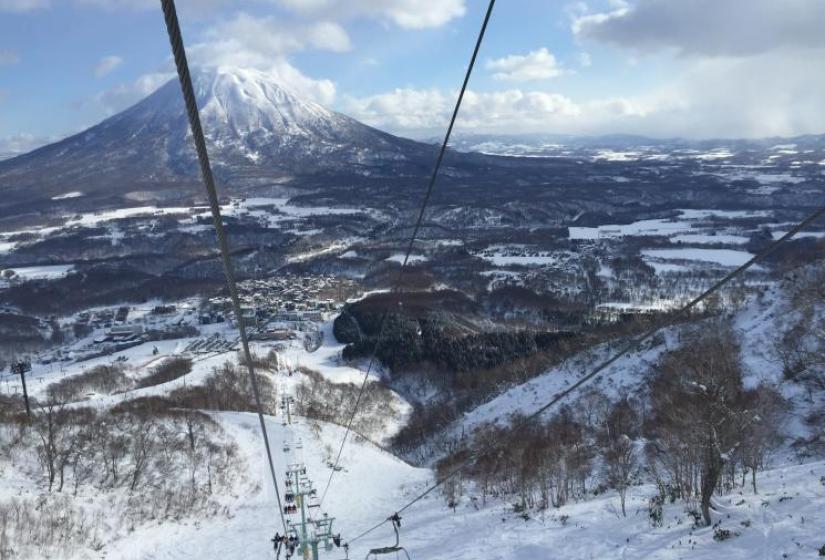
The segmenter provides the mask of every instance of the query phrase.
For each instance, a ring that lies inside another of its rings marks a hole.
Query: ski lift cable
[[[678,317],[686,314],[741,274],[776,251],[784,243],[825,215],[825,206],[821,206],[762,251],[726,275],[701,294],[676,311],[674,315]],[[601,363],[566,389],[555,394],[548,402],[513,426],[510,431],[518,431],[534,421],[545,412],[600,374],[606,369],[624,356],[635,350],[660,329],[662,325],[655,325],[632,339],[616,353]],[[493,439],[470,456],[441,478],[396,511],[396,515],[403,512],[471,465],[477,458],[497,448],[502,441]],[[351,544],[390,521],[391,517],[388,517],[347,542]]]
[[[280,518],[286,534],[287,529],[271,450],[264,417],[260,393],[252,360],[246,329],[241,310],[234,270],[230,257],[215,185],[190,74],[174,0],[161,0],[161,5],[174,58],[195,146],[215,228],[215,232],[234,313],[253,392],[261,431],[278,507]]]
[[[440,149],[407,246],[404,258],[392,284],[392,292],[396,292],[401,288],[400,283],[405,271],[424,218],[452,133],[489,21],[495,4],[495,0],[490,0],[457,98],[445,136]],[[319,504],[323,504],[330,487],[349,435],[371,372],[375,364],[376,357],[382,342],[389,311],[388,307],[383,313],[379,326],[377,339],[370,356],[369,362],[362,381],[339,448]]]

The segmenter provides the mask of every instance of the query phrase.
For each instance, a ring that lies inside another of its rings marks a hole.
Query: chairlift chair
[[[403,552],[407,560],[411,560],[411,557],[404,547],[400,546],[400,537],[399,533],[400,521],[401,519],[397,513],[388,519],[391,521],[395,534],[395,544],[392,546],[376,548],[370,550],[366,555],[365,560],[376,559],[380,556],[392,554],[397,554],[399,552]]]

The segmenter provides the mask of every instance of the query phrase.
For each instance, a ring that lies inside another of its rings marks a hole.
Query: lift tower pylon
[[[297,544],[296,548],[300,553],[304,560],[319,560],[319,549],[322,548],[326,551],[331,551],[337,536],[332,534],[332,526],[334,519],[325,514],[319,519],[313,519],[308,510],[320,506],[311,503],[311,499],[317,497],[317,492],[307,474],[305,465],[301,463],[289,464],[286,473],[286,490],[287,502],[295,502],[285,506],[285,513],[290,514],[300,513],[300,521],[295,523],[287,519],[287,525],[289,533],[287,537]],[[292,554],[288,551],[287,558],[291,558]]]

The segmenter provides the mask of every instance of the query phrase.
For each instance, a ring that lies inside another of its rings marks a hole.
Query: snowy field
[[[492,245],[481,251],[476,253],[477,256],[494,265],[500,267],[516,266],[529,267],[563,266],[576,258],[576,256],[566,251],[558,251],[552,252],[544,251],[533,246],[518,244],[505,244],[501,245]]]
[[[752,258],[752,254],[745,251],[741,251],[725,249],[681,248],[675,249],[645,249],[641,251],[644,259],[651,261],[698,261],[716,264],[725,267],[735,267],[740,266]]]
[[[62,194],[51,197],[51,200],[56,201],[69,199],[76,198],[80,197],[84,195],[81,191],[72,191]]]
[[[740,243],[740,237],[736,236],[734,241],[722,241],[725,235],[725,231],[715,231],[703,226],[699,222],[712,218],[721,219],[729,219],[753,217],[769,217],[770,213],[766,211],[741,211],[706,209],[681,209],[677,218],[671,218],[641,220],[628,224],[604,225],[593,227],[582,227],[570,226],[569,231],[570,239],[584,240],[615,239],[628,236],[658,236],[669,237],[675,241],[702,243],[718,243],[723,242]],[[689,236],[700,235],[707,237],[691,239],[685,237]]]
[[[15,268],[11,269],[15,272],[15,278],[22,281],[35,280],[50,280],[64,277],[74,269],[74,265],[52,265],[36,266]]]
[[[407,264],[413,264],[425,262],[429,259],[424,255],[414,254],[410,254],[407,260]],[[403,263],[406,255],[405,253],[396,253],[385,259],[387,261],[395,262],[400,264]],[[342,257],[347,258],[343,256],[343,254]]]
[[[671,241],[678,243],[695,244],[734,244],[741,245],[748,242],[748,237],[739,235],[723,234],[682,234],[671,237]]]

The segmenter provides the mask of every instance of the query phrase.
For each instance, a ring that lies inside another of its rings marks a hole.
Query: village
[[[62,319],[54,318],[44,323],[50,327],[52,340],[63,340],[62,344],[40,353],[18,358],[29,363],[45,366],[90,360],[115,354],[142,344],[185,339],[183,353],[192,355],[229,352],[237,348],[236,325],[228,295],[219,294],[212,297],[192,298],[172,303],[149,302],[144,304],[124,305],[87,310]],[[357,284],[349,279],[324,275],[286,275],[260,280],[247,280],[238,284],[244,322],[253,341],[284,341],[302,338],[307,349],[311,351],[322,344],[321,325],[332,318],[348,299],[360,293]],[[124,360],[122,353],[117,359]]]

